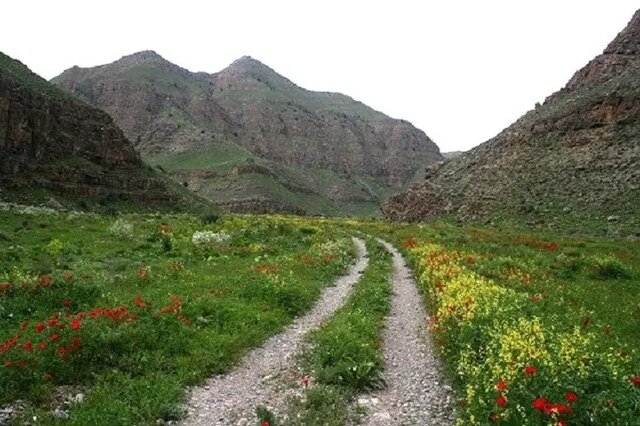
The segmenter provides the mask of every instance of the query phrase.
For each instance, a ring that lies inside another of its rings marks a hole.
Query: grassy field
[[[84,402],[71,406],[69,424],[155,424],[156,419],[172,420],[180,417],[183,387],[197,382],[210,375],[226,371],[245,352],[289,323],[293,317],[309,308],[325,286],[344,270],[354,253],[349,239],[329,228],[293,224],[278,218],[227,217],[218,223],[204,224],[215,219],[181,215],[130,215],[118,218],[89,215],[1,213],[0,218],[0,392],[0,405],[20,398],[31,402],[25,417],[39,419],[31,424],[50,424],[52,420],[49,407],[58,391],[76,385],[72,390],[88,394]]]
[[[447,225],[392,225],[371,221],[353,221],[267,216],[198,216],[186,214],[136,214],[112,216],[52,212],[35,208],[0,214],[0,407],[19,399],[28,402],[23,417],[33,424],[149,424],[181,418],[184,388],[214,374],[226,372],[241,356],[311,307],[323,288],[344,270],[355,254],[349,238],[355,229],[386,238],[404,251],[413,267],[431,316],[430,331],[444,359],[457,395],[458,424],[553,425],[634,425],[640,417],[640,243],[633,241],[570,237],[513,230],[485,229]],[[370,265],[346,305],[325,325],[309,337],[310,347],[299,365],[312,382],[303,398],[290,407],[303,424],[342,424],[349,415],[350,400],[363,390],[376,385],[382,367],[379,350],[379,335],[388,308],[390,257],[370,240]],[[64,407],[70,419],[54,421],[51,408],[59,406],[61,393],[86,395],[84,399]]]
[[[581,238],[503,230],[454,227],[450,225],[413,226],[366,225],[353,222],[352,226],[390,238],[410,258],[431,314],[429,327],[444,359],[458,396],[458,424],[549,425],[635,425],[640,417],[640,355],[637,350],[640,339],[640,242],[632,241]]]

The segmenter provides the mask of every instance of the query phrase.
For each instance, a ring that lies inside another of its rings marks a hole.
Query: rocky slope
[[[20,194],[26,198],[37,193],[57,194],[77,200],[111,202],[130,202],[148,205],[164,205],[171,206],[183,201],[181,192],[171,188],[171,183],[146,167],[132,145],[108,115],[69,95],[33,73],[20,62],[0,53],[0,184],[3,196]]]
[[[567,85],[491,140],[459,156],[430,167],[426,174],[426,182],[390,199],[382,208],[384,215],[391,220],[423,220],[451,214],[461,220],[488,219],[522,216],[539,223],[595,221],[601,223],[622,221],[629,225],[640,225],[640,10],[603,53],[577,72]]]
[[[154,52],[147,51],[125,57],[111,64],[87,69],[71,68],[51,81],[92,104],[107,111],[135,144],[145,160],[161,166],[187,182],[190,188],[232,211],[269,211],[278,210],[314,213],[360,213],[376,209],[380,199],[403,188],[420,168],[443,159],[437,147],[424,133],[405,121],[392,119],[342,94],[313,92],[301,88],[255,59],[245,56],[217,74],[192,73],[167,61]]]

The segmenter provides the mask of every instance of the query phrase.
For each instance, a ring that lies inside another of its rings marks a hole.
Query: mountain
[[[640,10],[628,25],[601,54],[576,73],[564,88],[548,97],[542,105],[538,105],[494,138],[461,155],[428,168],[425,182],[390,199],[382,208],[385,217],[392,220],[425,220],[448,215],[461,220],[492,220],[520,216],[538,225],[573,224],[579,228],[594,223],[609,225],[618,221],[631,229],[640,229]]]
[[[57,196],[78,201],[83,199],[85,204],[109,204],[124,203],[148,206],[161,206],[174,207],[180,203],[194,201],[195,197],[178,188],[165,177],[145,166],[132,145],[107,114],[71,96],[30,71],[26,66],[0,52],[0,194],[3,198],[28,199]]]
[[[393,119],[341,94],[309,91],[299,87],[267,66],[250,57],[243,57],[216,74],[194,73],[171,63],[151,50],[124,57],[110,64],[87,69],[72,67],[51,81],[55,84],[95,106],[108,112],[134,143],[145,161],[163,168],[197,192],[230,211],[255,212],[284,211],[318,214],[359,214],[377,211],[381,199],[406,187],[424,167],[442,159],[439,149],[424,133],[405,121]]]

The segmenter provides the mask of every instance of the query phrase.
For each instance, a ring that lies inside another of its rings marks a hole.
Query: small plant
[[[218,222],[220,218],[218,214],[214,213],[209,213],[202,215],[201,219],[204,226],[205,225],[214,224]]]
[[[608,279],[622,279],[627,278],[630,276],[624,264],[618,259],[612,256],[601,256],[593,258],[593,266],[592,275],[597,278]]]
[[[109,233],[118,238],[122,239],[131,240],[133,237],[133,225],[124,219],[119,218],[108,228]]]
[[[46,247],[46,251],[52,256],[58,256],[61,252],[64,246],[63,242],[56,238],[57,239],[52,239]]]
[[[259,404],[256,408],[256,415],[258,419],[259,426],[278,426],[279,424],[276,415],[264,406]]]

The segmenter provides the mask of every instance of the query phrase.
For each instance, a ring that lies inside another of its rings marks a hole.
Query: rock
[[[64,420],[69,419],[69,414],[65,411],[59,409],[55,409],[53,413],[53,417],[56,419],[60,420]]]
[[[614,222],[619,220],[619,216],[613,215],[609,216],[608,216],[606,220],[609,222]]]

